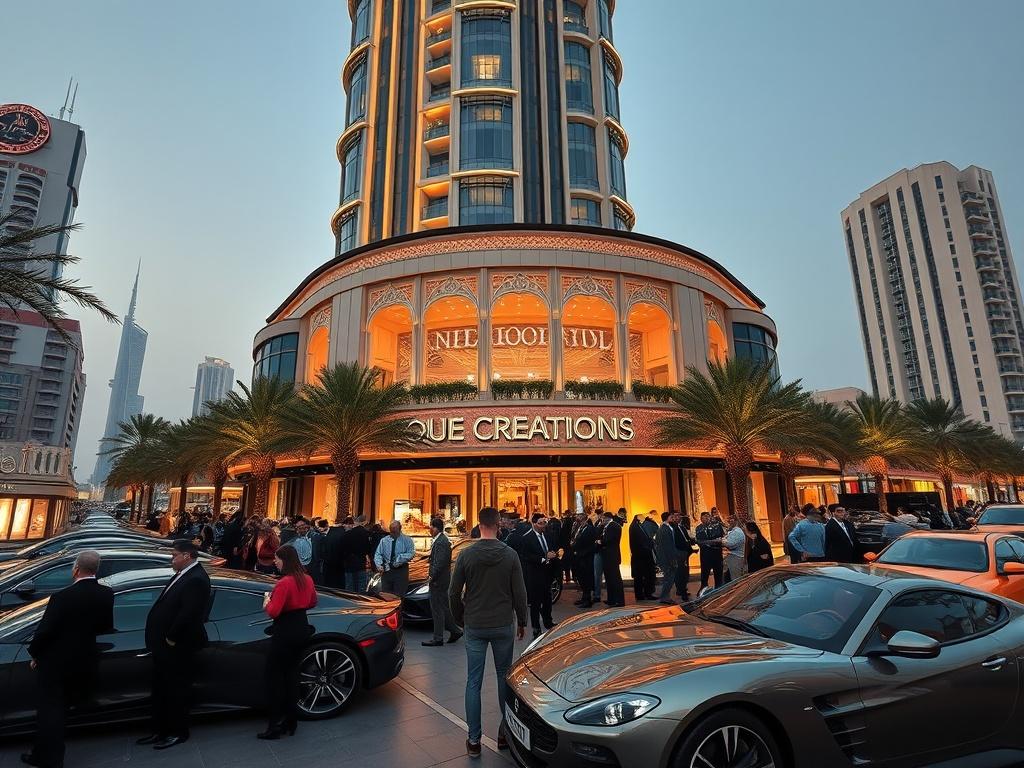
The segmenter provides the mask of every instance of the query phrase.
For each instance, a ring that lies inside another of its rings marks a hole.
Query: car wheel
[[[552,580],[551,589],[551,600],[552,604],[556,604],[561,597],[563,586],[562,577],[556,577]]]
[[[338,715],[345,709],[361,686],[361,672],[360,663],[353,650],[339,643],[320,643],[308,649],[301,660],[298,671],[298,693],[297,708],[304,719],[315,720],[327,719]]]
[[[686,736],[678,747],[673,765],[678,768],[786,768],[780,757],[780,752],[770,731],[759,718],[745,711],[736,709],[726,709],[714,713],[700,721]]]

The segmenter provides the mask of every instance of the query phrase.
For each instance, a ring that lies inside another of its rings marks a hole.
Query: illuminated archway
[[[616,319],[614,307],[604,298],[592,295],[578,295],[565,302],[562,314],[562,350],[563,374],[566,381],[610,380],[621,381],[616,345]]]
[[[491,369],[493,378],[522,380],[551,378],[549,309],[545,301],[531,293],[506,293],[494,301],[491,310]]]
[[[306,362],[304,380],[305,384],[315,384],[322,369],[328,365],[329,357],[329,329],[325,326],[321,326],[312,333],[306,345]]]
[[[726,336],[720,325],[715,320],[708,320],[707,325],[708,347],[707,357],[709,362],[725,363],[728,357],[728,344]]]
[[[393,383],[412,383],[412,316],[406,305],[394,304],[380,309],[373,315],[368,326],[369,336],[369,365],[383,371],[382,383],[386,385]]]
[[[428,307],[423,316],[424,332],[423,336],[424,350],[424,383],[433,383],[459,381],[476,382],[478,369],[479,324],[477,308],[472,302],[462,296],[449,296],[437,300]]]
[[[671,321],[669,316],[662,307],[646,302],[638,302],[631,307],[627,317],[629,336],[629,362],[632,382],[668,386],[674,383],[670,333]]]

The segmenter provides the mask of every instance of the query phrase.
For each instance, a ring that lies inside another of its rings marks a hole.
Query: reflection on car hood
[[[556,628],[525,659],[526,666],[556,693],[573,702],[628,690],[640,690],[656,681],[711,666],[785,657],[818,657],[819,651],[759,637],[688,615],[681,608],[667,607],[643,612],[627,611],[601,612]]]

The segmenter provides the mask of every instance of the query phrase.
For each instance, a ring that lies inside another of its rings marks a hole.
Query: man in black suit
[[[28,649],[31,659],[31,666],[37,672],[37,728],[32,753],[21,755],[22,763],[43,768],[62,766],[64,757],[64,730],[67,705],[81,704],[90,696],[95,679],[99,653],[96,646],[96,636],[113,630],[113,591],[96,581],[101,556],[94,551],[88,550],[78,554],[72,572],[73,583],[50,597],[49,602]]]
[[[198,651],[207,645],[208,640],[204,625],[210,608],[211,588],[209,577],[197,560],[198,551],[191,540],[176,540],[172,547],[172,567],[175,573],[148,613],[145,631],[146,646],[153,658],[152,733],[136,742],[141,745],[151,744],[156,749],[165,749],[187,741],[189,736],[188,721],[189,699]]]
[[[602,558],[602,568],[605,582],[607,586],[607,606],[612,607],[621,607],[625,605],[623,582],[620,570],[621,556],[620,544],[622,528],[615,515],[610,511],[605,511],[603,515],[604,525],[600,532],[598,542]]]
[[[342,521],[328,528],[323,544],[323,559],[322,576],[324,585],[332,588],[341,589],[346,589],[346,573],[344,560],[343,543],[345,536],[354,524],[352,518],[346,518]]]
[[[634,517],[629,527],[629,542],[631,557],[631,566],[634,584],[634,594],[637,602],[653,599],[654,595],[656,573],[655,566],[655,542],[643,525],[644,517],[641,513]]]
[[[834,510],[832,519],[829,520],[825,527],[825,560],[843,563],[853,563],[859,561],[857,532],[853,525],[847,518],[847,510],[839,505]]]
[[[548,520],[544,513],[535,513],[532,518],[532,529],[524,534],[520,550],[520,557],[524,566],[524,572],[534,639],[541,634],[541,620],[547,630],[555,625],[552,616],[551,586],[557,555],[555,548],[546,535]]]
[[[433,539],[430,550],[428,572],[429,601],[433,624],[433,638],[428,641],[422,641],[422,646],[433,647],[444,645],[444,630],[448,630],[450,634],[448,643],[455,643],[462,635],[462,631],[455,623],[452,615],[449,598],[449,590],[451,581],[452,549],[450,541],[444,533],[444,522],[442,518],[432,518],[430,528]]]
[[[596,549],[597,529],[583,511],[576,513],[576,523],[570,544],[570,548],[573,556],[573,571],[581,591],[581,599],[576,603],[584,608],[589,608],[593,606],[594,570],[594,561]]]

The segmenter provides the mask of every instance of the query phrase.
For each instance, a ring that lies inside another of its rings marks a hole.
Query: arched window
[[[624,149],[622,139],[616,131],[609,130],[610,183],[612,193],[626,200],[626,188],[624,168]]]
[[[366,116],[367,86],[366,80],[367,72],[367,58],[364,56],[359,63],[353,67],[349,81],[346,125],[350,125]]]
[[[463,99],[460,106],[460,170],[485,169],[508,169],[513,167],[513,133],[511,100],[506,98],[492,99]]]
[[[728,357],[728,344],[726,336],[723,330],[719,324],[712,320],[707,320],[708,347],[707,358],[709,362],[716,362],[720,364],[724,364]]]
[[[461,83],[463,87],[486,86],[511,87],[511,29],[510,18],[507,13],[477,12],[464,12],[462,16],[461,47]]]
[[[404,383],[412,383],[412,335],[413,327],[411,313],[405,305],[395,304],[380,309],[373,315],[368,325],[369,343],[368,366],[378,368],[382,373],[381,381],[385,386],[397,382]]]
[[[357,137],[349,142],[343,150],[342,175],[342,185],[341,204],[345,203],[360,196],[361,170],[361,137]]]
[[[514,210],[512,180],[505,177],[486,177],[463,178],[459,182],[459,223],[463,225],[512,223],[514,219]]]
[[[671,360],[671,321],[664,309],[658,305],[645,302],[638,302],[631,307],[628,315],[629,357],[632,383],[639,382],[663,386],[667,386],[673,383]]]
[[[352,37],[352,48],[369,37],[370,15],[370,0],[357,0],[353,16]]]
[[[593,103],[590,58],[590,51],[586,46],[576,42],[565,42],[565,81],[567,109],[593,113]]]
[[[595,132],[593,127],[584,123],[570,122],[567,127],[568,131],[568,144],[570,185],[576,188],[599,189]]]
[[[607,380],[621,381],[616,345],[615,331],[616,321],[614,308],[606,299],[596,296],[575,296],[564,305],[562,313],[562,354],[564,379],[584,381]]]
[[[478,340],[479,325],[477,308],[468,299],[458,296],[451,296],[437,300],[428,307],[424,314],[424,383],[433,383],[460,381],[477,382]]]
[[[329,327],[321,326],[310,335],[306,347],[306,361],[304,379],[305,384],[316,384],[321,371],[328,365],[329,353]]]
[[[549,310],[546,302],[536,295],[529,293],[511,293],[500,296],[491,307],[491,369],[493,378],[519,380],[550,379],[550,343]]]

